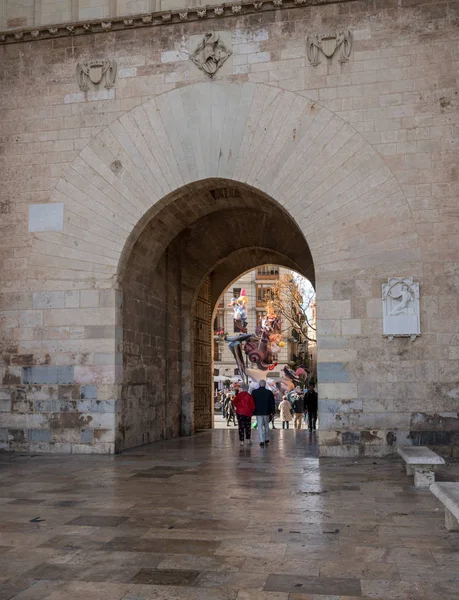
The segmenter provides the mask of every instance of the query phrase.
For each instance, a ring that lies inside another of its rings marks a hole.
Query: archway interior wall
[[[180,421],[177,417],[181,411],[180,327],[181,273],[179,244],[171,243],[154,266],[149,262],[153,258],[146,245],[141,243],[135,245],[124,281],[123,292],[124,299],[123,310],[124,337],[122,401],[117,416],[117,451],[180,435]]]
[[[193,398],[194,430],[213,428],[213,373],[211,369],[212,361],[212,347],[211,334],[212,330],[211,289],[211,278],[207,277],[200,287],[195,301],[192,319],[194,336],[192,348],[193,358]]]

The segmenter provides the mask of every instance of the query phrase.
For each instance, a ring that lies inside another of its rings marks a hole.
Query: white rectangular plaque
[[[393,277],[388,279],[388,283],[382,285],[383,321],[383,335],[388,336],[390,340],[394,337],[409,337],[413,340],[421,333],[420,326],[419,283],[413,281],[413,277]]]
[[[64,203],[48,203],[46,204],[33,204],[29,205],[29,232],[63,231]]]

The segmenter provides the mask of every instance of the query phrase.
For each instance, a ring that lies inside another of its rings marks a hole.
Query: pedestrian
[[[220,401],[222,413],[222,419],[225,420],[226,420],[226,414],[225,405],[226,397],[224,393],[225,392],[222,392],[220,397]]]
[[[234,425],[236,425],[236,414],[231,395],[229,393],[225,401],[225,409],[227,422],[227,426],[230,426],[230,421],[232,420]]]
[[[259,380],[259,388],[253,391],[252,395],[255,403],[255,413],[257,420],[257,426],[261,448],[269,444],[269,418],[275,411],[275,400],[272,391],[266,388],[266,380]]]
[[[280,414],[280,418],[282,422],[282,429],[289,429],[289,424],[292,419],[292,408],[290,402],[285,395],[279,405]]]
[[[297,388],[295,398],[293,402],[294,420],[294,428],[300,430],[302,429],[302,420],[304,412],[304,402],[303,397],[301,393],[301,390]]]
[[[248,445],[252,445],[251,438],[251,418],[255,410],[255,403],[253,397],[248,391],[248,387],[246,384],[242,384],[241,389],[236,395],[233,402],[236,412],[238,422],[238,426],[240,445],[244,447],[244,433]]]
[[[317,416],[318,408],[318,395],[314,388],[314,384],[309,384],[308,390],[304,396],[304,405],[308,412],[309,430],[311,432],[316,429]]]

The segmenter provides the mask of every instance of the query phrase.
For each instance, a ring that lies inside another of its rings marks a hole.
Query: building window
[[[224,331],[225,323],[225,314],[224,310],[218,309],[214,320],[214,324],[213,326],[214,332]]]
[[[279,268],[277,265],[273,265],[267,264],[257,268],[257,279],[279,279]]]
[[[268,284],[256,284],[256,307],[262,307],[266,306],[266,302],[271,298],[271,286]]]
[[[239,298],[241,294],[241,289],[243,288],[233,288],[233,297],[237,299],[238,298]]]
[[[213,343],[213,360],[216,362],[221,362],[222,360],[222,344],[218,343],[214,340]]]

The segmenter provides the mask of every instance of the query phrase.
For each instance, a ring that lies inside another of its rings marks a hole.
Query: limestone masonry
[[[4,0],[0,2],[0,214],[0,448],[8,451],[110,453],[145,443],[191,433],[212,424],[211,319],[221,292],[243,272],[265,263],[278,264],[307,276],[317,290],[320,456],[381,455],[395,453],[398,445],[427,445],[445,456],[459,455],[459,93],[459,1],[417,0],[275,1],[194,6],[170,0],[37,2]],[[420,332],[403,338],[383,331],[383,285],[402,282],[385,302],[385,323],[407,315]]]

